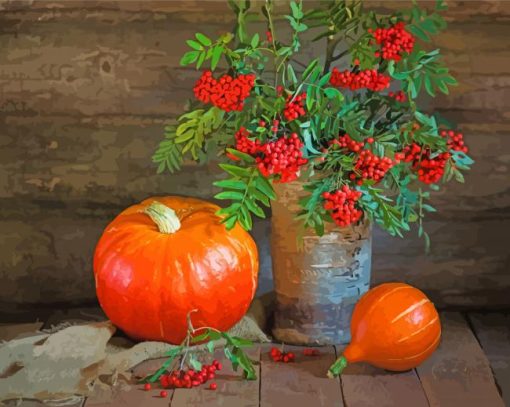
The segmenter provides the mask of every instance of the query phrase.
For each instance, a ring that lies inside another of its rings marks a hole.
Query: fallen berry
[[[209,389],[211,390],[215,390],[217,389],[217,385],[216,383],[212,383],[209,385]]]
[[[163,390],[163,391],[160,392],[160,397],[165,398],[168,396],[168,392]]]
[[[149,383],[145,383],[144,386],[144,390],[147,391],[151,390],[151,384]]]

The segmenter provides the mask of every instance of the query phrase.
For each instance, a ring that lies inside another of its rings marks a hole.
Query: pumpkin
[[[164,341],[174,344],[182,343],[188,330],[187,317],[190,313],[194,327],[210,327],[223,331],[228,330],[244,316],[254,296],[257,284],[258,256],[256,244],[247,232],[238,225],[228,231],[216,213],[219,207],[211,203],[197,199],[173,196],[148,199],[124,210],[107,226],[96,247],[94,258],[94,270],[97,296],[103,310],[113,323],[131,337],[140,340]]]
[[[438,314],[432,302],[419,290],[409,285],[402,283],[386,283],[373,288],[363,295],[355,306],[351,321],[351,342],[345,349],[342,356],[329,368],[328,376],[333,377],[341,373],[348,363],[364,361],[384,369],[395,371],[404,371],[418,366],[434,352],[440,342],[441,328]]]

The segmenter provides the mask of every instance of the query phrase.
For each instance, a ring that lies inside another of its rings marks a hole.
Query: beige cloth
[[[123,338],[112,337],[116,329],[109,321],[70,326],[66,325],[52,333],[39,332],[33,336],[12,340],[0,345],[0,400],[23,398],[32,398],[48,401],[52,400],[62,405],[76,401],[76,397],[93,395],[94,399],[108,401],[116,390],[129,386],[132,368],[146,360],[162,357],[174,346],[160,342],[145,342],[135,343]],[[255,300],[245,317],[229,331],[232,335],[241,336],[256,342],[267,342],[270,340],[263,331],[265,327],[265,309],[262,301]]]

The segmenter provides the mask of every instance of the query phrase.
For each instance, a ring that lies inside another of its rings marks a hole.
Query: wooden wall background
[[[110,2],[78,1],[0,1],[0,311],[9,312],[73,303],[80,304],[95,301],[91,263],[94,245],[106,224],[123,208],[150,195],[178,193],[210,198],[214,192],[210,182],[219,174],[214,164],[202,168],[188,163],[182,173],[157,175],[150,158],[162,135],[162,127],[180,113],[198,73],[177,66],[186,41],[197,30],[214,36],[231,28],[231,15],[223,1]],[[462,128],[477,162],[465,186],[450,186],[433,199],[440,212],[427,221],[433,245],[430,255],[423,254],[423,243],[413,234],[404,240],[390,238],[380,231],[375,232],[373,282],[404,280],[425,290],[440,307],[501,308],[510,306],[509,240],[510,218],[509,168],[510,164],[510,54],[508,44],[510,33],[510,1],[451,1],[447,17],[450,28],[436,40],[461,84],[449,98],[437,98],[431,105]],[[270,261],[267,242],[269,223],[258,222],[254,231],[263,258],[260,283],[261,292],[270,289]],[[407,2],[378,2],[378,7],[405,7]],[[322,51],[308,47],[308,55]]]

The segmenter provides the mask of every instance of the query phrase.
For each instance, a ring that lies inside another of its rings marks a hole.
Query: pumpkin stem
[[[348,362],[346,358],[342,355],[331,365],[328,371],[327,376],[329,378],[334,378],[340,375],[348,364]]]
[[[174,210],[161,203],[157,201],[153,201],[148,207],[144,209],[144,213],[147,214],[156,225],[161,233],[170,234],[174,233],[180,229],[181,225],[180,221],[176,214]]]

